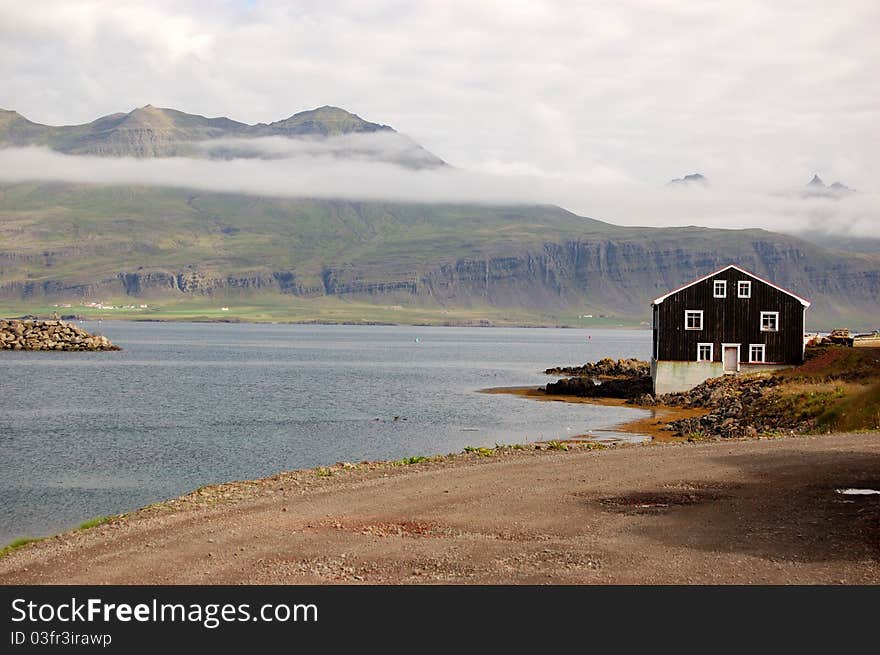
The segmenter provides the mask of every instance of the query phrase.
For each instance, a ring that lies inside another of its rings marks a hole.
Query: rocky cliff
[[[50,279],[39,282],[13,282],[0,285],[0,297],[91,298],[122,295],[157,298],[192,294],[205,295],[267,292],[305,297],[336,296],[375,301],[463,307],[474,306],[518,307],[547,312],[562,312],[575,307],[630,318],[647,317],[651,299],[689,280],[732,261],[813,301],[807,325],[819,326],[853,322],[856,307],[865,310],[866,315],[880,313],[880,269],[867,261],[842,259],[825,266],[797,247],[777,249],[759,241],[746,245],[732,258],[728,250],[707,245],[700,250],[675,248],[664,239],[635,244],[608,240],[572,241],[545,244],[533,251],[475,259],[466,257],[446,262],[425,261],[422,266],[398,272],[394,277],[365,265],[327,265],[318,273],[261,269],[232,274],[214,270],[182,270],[149,268],[120,271],[115,276],[79,284]]]
[[[292,198],[261,198],[242,195],[137,187],[93,187],[55,183],[0,186],[0,299],[34,302],[88,299],[99,301],[126,296],[160,299],[192,296],[273,294],[280,299],[330,297],[417,307],[519,309],[549,317],[592,313],[647,320],[652,298],[731,262],[813,301],[807,317],[808,329],[834,328],[873,329],[880,311],[880,255],[835,252],[796,238],[760,230],[621,227],[575,215],[558,207],[388,203]]]

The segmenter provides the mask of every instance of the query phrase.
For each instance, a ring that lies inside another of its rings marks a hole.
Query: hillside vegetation
[[[807,348],[807,359],[803,365],[770,374],[757,374],[745,376],[726,376],[710,379],[689,391],[659,396],[652,401],[662,404],[694,408],[700,406],[708,409],[704,416],[675,420],[669,426],[678,433],[688,437],[711,436],[736,437],[781,434],[823,433],[838,431],[880,430],[880,348],[850,348],[839,346]]]
[[[807,318],[809,328],[872,327],[880,310],[880,257],[834,253],[798,239],[760,230],[717,230],[701,228],[626,228],[588,219],[552,206],[472,206],[445,204],[424,205],[265,197],[141,187],[96,187],[55,183],[0,186],[0,302],[17,307],[66,301],[132,299],[214,306],[226,299],[253,298],[254,304],[275,306],[283,320],[286,305],[318,298],[429,311],[428,322],[444,322],[443,312],[486,309],[486,320],[495,320],[507,313],[543,323],[578,323],[578,315],[608,316],[629,321],[646,319],[651,299],[699,275],[733,261],[814,301]]]

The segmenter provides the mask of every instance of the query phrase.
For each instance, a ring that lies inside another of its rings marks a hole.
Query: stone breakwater
[[[108,351],[121,349],[104,336],[92,334],[76,326],[63,321],[51,320],[47,321],[9,319],[0,321],[0,349],[9,350],[91,351]]]
[[[615,360],[611,358],[604,358],[596,362],[588,363],[580,366],[546,368],[545,374],[552,375],[563,375],[576,377],[615,378],[634,378],[650,376],[650,366],[649,362],[635,358]]]
[[[571,376],[545,385],[545,392],[549,394],[585,397],[619,398],[632,399],[652,392],[652,382],[650,376],[650,366],[648,362],[636,359],[617,359],[605,358],[597,362],[571,367],[557,367],[546,369],[545,373],[549,375],[566,375]]]

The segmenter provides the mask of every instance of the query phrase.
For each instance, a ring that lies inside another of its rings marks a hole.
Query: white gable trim
[[[683,290],[708,279],[722,272],[733,269],[750,276],[770,286],[775,289],[796,299],[807,309],[811,304],[809,301],[793,293],[738,266],[730,264],[679,287],[653,300],[651,305],[658,305],[671,296]]]

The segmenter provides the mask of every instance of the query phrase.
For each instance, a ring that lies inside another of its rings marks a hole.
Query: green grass
[[[0,548],[0,558],[9,554],[29,544],[42,541],[48,537],[22,537],[14,540],[2,548]],[[73,530],[77,531],[84,530],[108,523],[113,520],[118,518],[122,515],[109,515],[91,519],[82,523]]]
[[[820,428],[848,431],[873,430],[880,430],[880,381],[876,381],[869,385],[860,393],[856,393],[846,397],[841,401],[829,406],[819,415],[818,424]]]
[[[106,515],[108,516],[97,517],[86,521],[80,524],[75,530],[85,530],[102,525],[106,524],[119,517],[119,515]]]
[[[553,440],[546,443],[548,449],[553,450],[558,450],[567,451],[569,448],[567,444],[557,440]]]
[[[481,457],[493,457],[497,455],[498,448],[477,447],[471,446],[466,446],[463,450],[464,453],[472,454],[476,454]]]
[[[57,307],[45,301],[30,303],[18,301],[0,301],[0,317],[15,317],[29,314],[48,319],[55,313],[60,315],[75,314],[89,320],[223,321],[359,324],[450,325],[535,326],[562,326],[586,328],[615,327],[639,327],[639,322],[631,319],[603,319],[603,323],[586,323],[577,319],[548,312],[535,312],[519,308],[480,307],[448,308],[379,304],[348,300],[334,296],[305,299],[279,294],[260,294],[250,297],[205,299],[201,297],[172,300],[134,300],[129,297],[103,299],[103,304],[119,306],[144,303],[149,305],[148,309],[116,310],[90,308],[74,302],[71,307]]]
[[[406,466],[418,464],[425,462],[431,461],[432,457],[420,456],[414,456],[410,457],[404,458],[390,462],[391,466]]]
[[[828,346],[809,351],[807,362],[802,366],[787,370],[777,374],[781,381],[769,398],[767,407],[775,414],[794,418],[799,421],[814,421],[816,431],[852,431],[880,429],[880,348],[850,348],[839,346]]]
[[[0,558],[1,558],[29,544],[41,541],[46,538],[37,538],[25,537],[16,539],[0,549]]]

